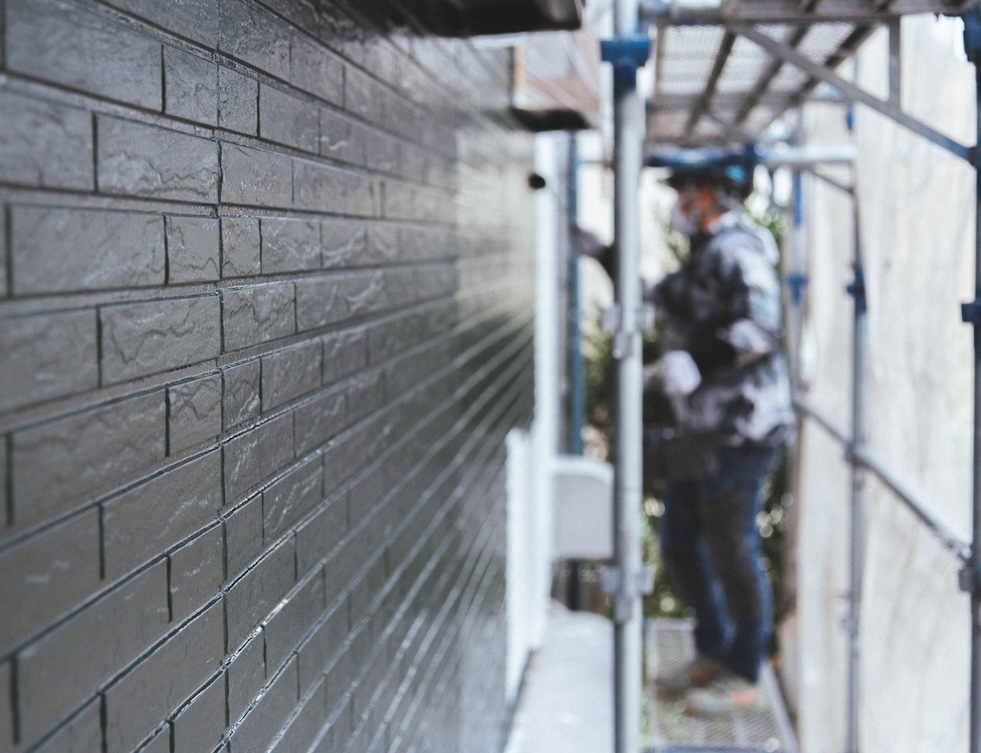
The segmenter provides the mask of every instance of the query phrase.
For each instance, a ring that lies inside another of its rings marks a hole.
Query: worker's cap
[[[669,172],[665,183],[676,190],[686,186],[716,186],[743,199],[752,191],[754,170],[758,161],[755,147],[748,146],[738,150],[725,148],[705,149],[692,149],[650,152],[645,159],[645,164],[652,167],[666,168]]]

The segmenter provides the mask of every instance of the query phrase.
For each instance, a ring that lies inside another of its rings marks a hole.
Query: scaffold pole
[[[614,171],[615,175],[614,220],[616,264],[615,286],[616,312],[613,353],[617,363],[614,453],[616,476],[614,499],[614,525],[615,579],[611,591],[614,631],[614,753],[639,753],[642,700],[642,626],[641,594],[645,587],[641,556],[642,462],[642,403],[643,377],[641,323],[643,319],[639,262],[639,185],[645,129],[643,103],[636,86],[637,71],[650,56],[650,42],[646,34],[638,35],[638,0],[614,0],[614,39],[602,42],[602,59],[612,64],[614,85]]]

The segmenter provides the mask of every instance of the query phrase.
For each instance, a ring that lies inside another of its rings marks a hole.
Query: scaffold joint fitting
[[[981,326],[981,299],[976,299],[973,301],[961,304],[961,315],[962,321],[975,327]]]
[[[977,64],[981,61],[981,6],[975,4],[972,8],[963,15],[964,29],[964,44],[965,50],[968,60]]]
[[[651,40],[645,35],[632,35],[601,41],[601,60],[613,64],[614,80],[614,88],[618,91],[630,90],[636,88],[637,69],[643,66],[651,55]]]
[[[860,267],[856,267],[854,281],[846,287],[846,292],[855,299],[856,312],[862,314],[866,312],[867,308],[867,304],[866,289],[863,269]]]
[[[958,576],[959,586],[962,591],[973,594],[981,592],[981,564],[974,566],[967,564],[959,571]]]
[[[799,272],[793,273],[787,276],[786,281],[791,293],[791,300],[795,305],[800,304],[803,298],[804,291],[809,281],[808,275]]]

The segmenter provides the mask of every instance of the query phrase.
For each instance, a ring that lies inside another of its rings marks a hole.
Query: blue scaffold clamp
[[[961,304],[961,317],[963,322],[972,325],[977,329],[981,324],[981,299],[975,299],[975,300]]]
[[[800,305],[803,299],[804,292],[809,280],[807,275],[801,272],[798,272],[787,275],[786,280],[791,296],[791,301],[796,305]]]
[[[976,64],[981,63],[981,4],[975,3],[970,9],[963,14],[964,30],[964,44],[965,50],[968,60]]]
[[[867,309],[867,301],[865,281],[863,268],[860,266],[855,266],[855,277],[853,282],[846,287],[846,292],[854,298],[855,304],[856,312],[862,314],[866,313]]]
[[[651,40],[645,35],[635,35],[615,38],[601,41],[601,60],[613,64],[614,80],[614,88],[619,91],[634,89],[636,86],[637,70],[644,65],[651,55]]]

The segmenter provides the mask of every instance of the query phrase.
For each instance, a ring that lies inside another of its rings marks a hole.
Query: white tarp
[[[974,298],[974,171],[963,161],[869,109],[857,105],[854,135],[847,133],[842,105],[814,104],[804,111],[807,143],[841,144],[853,139],[859,154],[856,169],[869,306],[868,447],[900,478],[919,492],[936,514],[967,541],[970,536],[973,354],[971,328],[960,321],[960,303]],[[866,486],[867,516],[861,608],[859,748],[863,753],[929,753],[967,749],[970,618],[968,597],[957,589],[958,562],[883,485],[870,478]],[[802,753],[838,753],[845,749],[847,642],[841,623],[847,612],[850,478],[842,447],[812,422],[804,421],[801,433],[795,520],[794,615],[782,626],[783,677],[796,708]],[[852,303],[844,288],[852,279],[852,221],[849,197],[820,180],[806,180],[807,296],[801,361],[809,399],[846,432],[851,424]],[[922,17],[903,20],[902,107],[963,144],[975,144],[974,68],[964,58],[960,21]],[[865,44],[854,67],[838,71],[885,99],[887,95],[888,43],[884,33]]]

